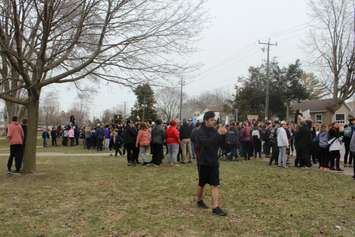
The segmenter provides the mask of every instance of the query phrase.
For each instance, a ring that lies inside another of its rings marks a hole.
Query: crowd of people
[[[227,125],[218,124],[217,127],[225,127],[227,131],[224,144],[219,147],[219,158],[229,161],[248,160],[252,158],[268,158],[270,165],[274,164],[285,168],[291,165],[291,157],[295,156],[293,166],[301,168],[308,168],[316,164],[321,171],[343,171],[340,159],[344,161],[344,167],[353,167],[355,147],[353,137],[355,129],[355,119],[342,126],[337,123],[327,124],[316,124],[309,120],[305,120],[299,115],[294,122],[275,121],[259,122],[261,121],[232,122]],[[48,140],[52,138],[52,145],[57,147],[57,138],[62,137],[62,145],[67,146],[79,145],[79,138],[83,139],[84,147],[89,150],[94,148],[98,151],[113,151],[115,156],[127,156],[128,166],[135,166],[141,162],[145,166],[160,166],[165,156],[168,164],[176,166],[189,163],[196,159],[199,149],[196,145],[195,131],[201,127],[201,122],[193,123],[191,119],[185,120],[180,123],[174,120],[164,124],[160,119],[154,122],[134,122],[129,120],[124,124],[100,125],[93,127],[80,127],[68,125],[63,129],[59,126],[43,132],[43,146],[48,147]],[[149,160],[149,151],[152,156]]]
[[[48,147],[50,143],[48,143],[51,139],[52,146],[58,146],[58,139],[62,139],[61,145],[66,146],[75,146],[79,145],[79,141],[81,132],[79,127],[71,124],[62,128],[62,126],[53,127],[52,129],[43,129],[42,135],[43,143],[43,147]]]
[[[195,127],[190,120],[185,120],[180,127],[176,121],[172,121],[168,124],[163,124],[162,120],[158,120],[153,123],[139,122],[134,122],[129,120],[124,124],[115,124],[102,126],[100,123],[95,128],[88,127],[82,128],[82,136],[84,140],[84,146],[86,150],[95,149],[98,151],[114,151],[114,156],[127,156],[127,161],[129,166],[135,166],[141,163],[145,166],[151,166],[149,165],[159,166],[166,155],[169,164],[177,166],[180,164],[191,163],[195,158],[195,154],[192,150],[191,141],[191,137],[192,131]],[[148,159],[150,151],[152,159]]]
[[[342,172],[344,167],[353,167],[355,180],[355,141],[354,137],[355,125],[355,119],[342,126],[336,123],[328,124],[316,124],[309,120],[305,120],[299,115],[294,122],[276,121],[271,122],[247,121],[243,123],[233,122],[227,125],[218,124],[217,127],[224,127],[227,131],[224,142],[219,148],[218,153],[219,158],[228,161],[249,160],[253,158],[269,158],[269,165],[275,164],[280,167],[289,167],[292,161],[294,167],[307,168],[317,164],[321,171],[335,171]],[[145,166],[160,166],[166,156],[167,163],[173,166],[190,163],[198,157],[199,151],[196,139],[196,133],[201,127],[201,122],[193,123],[191,119],[185,120],[180,123],[174,120],[164,124],[160,119],[154,122],[135,122],[128,120],[124,124],[118,123],[104,126],[99,123],[94,127],[78,127],[73,121],[66,126],[57,126],[50,129],[44,129],[42,133],[43,146],[48,147],[51,140],[51,146],[58,146],[60,142],[64,146],[78,146],[83,141],[84,148],[90,150],[113,152],[112,155],[121,157],[126,156],[128,165],[135,166],[141,163]],[[12,131],[17,130],[13,128],[21,127],[23,132],[26,133],[26,119],[21,125],[14,116],[15,121],[8,127],[8,134],[10,141],[12,154],[9,160],[10,171],[13,159],[17,160],[18,166],[22,163],[19,148],[19,137],[11,138]],[[25,140],[25,134],[22,143],[24,148]],[[148,158],[151,153],[152,160]],[[290,159],[293,155],[296,159]]]

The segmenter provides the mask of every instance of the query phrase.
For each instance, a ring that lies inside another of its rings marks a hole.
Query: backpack
[[[154,127],[151,132],[151,135],[152,143],[157,144],[163,144],[164,134],[164,132],[162,128],[158,127]]]
[[[252,137],[260,139],[261,135],[260,137],[260,131],[256,129],[253,129],[252,132]]]
[[[344,137],[346,138],[350,138],[351,140],[352,134],[352,129],[349,125],[348,127],[344,128]]]
[[[229,144],[236,144],[237,142],[237,134],[235,130],[232,129],[228,131],[226,135],[226,143]]]
[[[317,136],[318,146],[322,148],[328,148],[329,146],[328,141],[328,137],[327,133],[324,133],[320,132]]]
[[[116,137],[115,138],[116,144],[115,145],[121,146],[123,143],[123,139],[121,135],[122,134],[117,133]]]

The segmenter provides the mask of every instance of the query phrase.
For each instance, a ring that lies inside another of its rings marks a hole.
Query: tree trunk
[[[339,85],[339,80],[337,76],[335,75],[334,76],[333,92],[333,98],[334,100],[338,100],[338,96],[339,88],[338,89]]]
[[[36,171],[36,157],[37,135],[38,118],[39,102],[39,98],[31,98],[30,102],[27,107],[28,113],[28,121],[27,134],[24,155],[24,172],[27,173],[32,173]]]

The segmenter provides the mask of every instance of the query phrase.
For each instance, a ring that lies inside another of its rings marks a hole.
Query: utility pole
[[[143,94],[143,106],[142,104],[143,109],[142,114],[142,119],[141,119],[143,123],[145,120],[145,112],[146,104],[145,106],[146,100],[145,94]]]
[[[270,42],[271,40],[269,38],[268,42],[263,42],[259,41],[258,43],[261,45],[267,45],[267,79],[266,90],[265,107],[265,120],[269,120],[269,101],[270,95],[269,97],[270,85],[270,47],[273,46],[278,46],[277,41],[276,43],[272,43]]]
[[[182,77],[181,76],[180,83],[180,109],[179,114],[180,112],[179,119],[181,123],[182,120],[182,113],[183,97],[183,89],[184,81]]]
[[[126,117],[127,107],[127,103],[128,102],[124,101],[124,105],[123,118],[124,120]]]

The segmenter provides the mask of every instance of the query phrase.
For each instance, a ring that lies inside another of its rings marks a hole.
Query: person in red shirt
[[[21,169],[22,163],[22,149],[24,138],[24,132],[22,128],[21,124],[18,123],[18,117],[14,116],[11,123],[8,128],[8,131],[7,136],[9,140],[10,146],[10,154],[9,159],[7,165],[8,170],[8,174],[11,174],[11,170],[14,157],[15,158],[15,162],[16,172],[14,173],[19,173]]]
[[[167,128],[166,133],[166,142],[168,146],[168,161],[170,165],[174,165],[178,166],[177,163],[177,156],[179,151],[180,139],[180,132],[178,131],[176,121],[174,121],[174,120],[170,122],[170,126]]]

